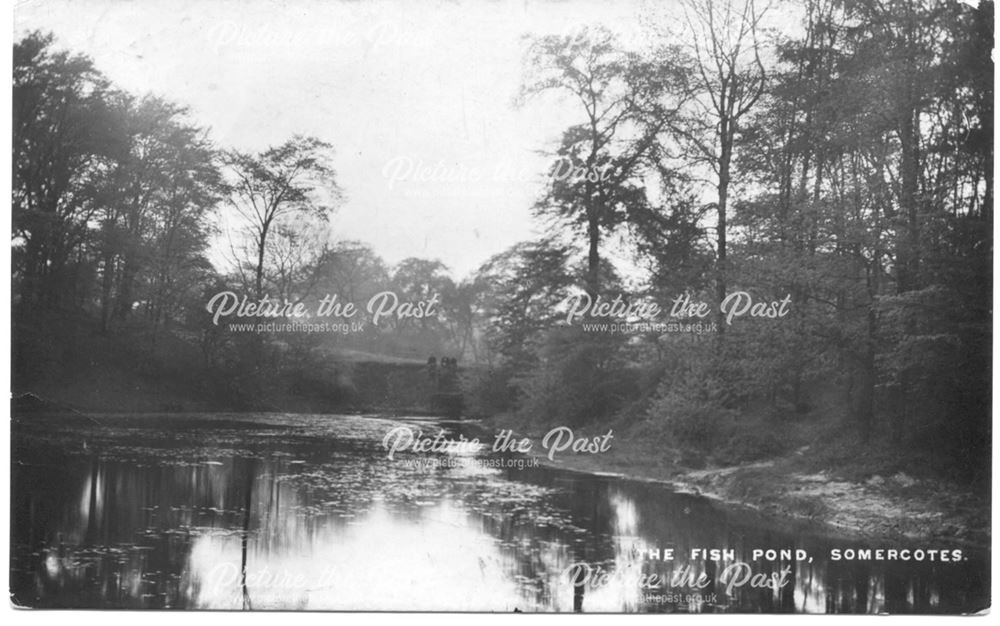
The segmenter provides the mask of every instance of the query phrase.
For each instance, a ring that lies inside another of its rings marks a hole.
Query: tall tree
[[[101,260],[101,325],[106,328],[112,316],[121,322],[129,316],[137,302],[144,301],[156,324],[161,320],[167,293],[173,278],[172,271],[197,257],[196,263],[203,266],[209,231],[207,216],[215,207],[221,192],[221,183],[213,148],[200,128],[187,122],[185,109],[156,97],[136,98],[121,93],[114,99],[114,110],[126,143],[125,149],[103,178],[100,190],[99,241]]]
[[[719,303],[727,296],[727,223],[735,152],[741,135],[741,125],[765,92],[767,75],[761,54],[760,23],[766,9],[760,9],[755,0],[685,0],[684,11],[689,46],[690,78],[688,85],[691,96],[688,112],[683,121],[672,128],[683,144],[690,149],[689,155],[693,162],[707,163],[714,175],[716,196],[715,205],[717,217],[716,233],[717,243],[716,296]],[[719,333],[725,328],[720,308],[719,313]]]
[[[593,297],[600,291],[601,237],[627,220],[641,221],[652,212],[646,193],[644,176],[656,169],[658,147],[657,134],[671,122],[678,106],[666,107],[661,96],[677,78],[671,71],[655,67],[635,54],[625,52],[610,30],[602,27],[582,29],[574,34],[542,36],[532,41],[526,57],[526,78],[520,94],[521,102],[550,90],[568,96],[580,103],[582,121],[565,129],[549,173],[549,182],[544,196],[535,206],[537,214],[564,221],[583,230],[587,241],[587,262],[586,289]]]
[[[329,161],[332,145],[312,137],[295,136],[280,146],[270,148],[257,155],[233,150],[227,154],[225,159],[233,179],[230,203],[241,220],[250,244],[250,259],[237,259],[252,272],[251,285],[257,298],[263,297],[265,289],[264,281],[269,241],[275,228],[282,222],[308,217],[326,220],[334,207],[340,202],[342,194]]]
[[[12,199],[14,278],[23,308],[37,312],[43,306],[60,304],[60,287],[68,287],[67,265],[88,239],[91,220],[99,208],[95,200],[98,181],[102,173],[123,150],[123,139],[116,131],[107,101],[111,86],[95,68],[89,58],[52,49],[53,36],[32,33],[13,46],[13,156]]]

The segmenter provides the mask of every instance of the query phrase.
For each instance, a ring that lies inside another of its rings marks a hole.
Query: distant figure
[[[443,392],[454,392],[457,381],[457,359],[446,357],[442,357],[441,362],[441,368],[442,370],[440,378],[439,390]]]
[[[427,362],[428,376],[434,387],[436,389],[438,385],[438,366],[436,357],[432,355],[428,358]]]

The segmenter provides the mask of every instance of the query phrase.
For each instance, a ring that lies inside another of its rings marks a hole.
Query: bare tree
[[[671,128],[692,153],[691,157],[711,167],[716,188],[717,239],[716,292],[719,303],[726,297],[727,218],[734,152],[739,138],[741,124],[764,94],[767,81],[767,73],[761,58],[760,23],[768,7],[758,9],[756,0],[684,0],[684,17],[690,48],[690,111],[682,123]],[[720,310],[719,331],[724,330]]]
[[[236,151],[227,153],[226,162],[235,181],[231,187],[230,203],[243,221],[254,257],[251,261],[253,273],[253,286],[257,299],[263,296],[266,259],[269,249],[269,239],[282,222],[293,222],[302,218],[327,219],[334,205],[341,200],[342,194],[328,160],[332,146],[316,138],[296,136],[279,146],[271,148],[257,155]],[[319,197],[322,192],[326,198]]]

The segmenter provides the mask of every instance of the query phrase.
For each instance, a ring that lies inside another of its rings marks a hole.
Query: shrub
[[[588,423],[598,419],[609,419],[620,411],[625,404],[638,396],[635,374],[629,369],[621,355],[621,350],[624,340],[620,337],[588,333],[575,327],[561,327],[550,330],[543,341],[538,364],[524,375],[515,378],[514,382],[519,392],[519,409],[521,413],[548,424],[573,425]]]

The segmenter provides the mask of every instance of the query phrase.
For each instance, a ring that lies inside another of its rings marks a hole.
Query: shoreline
[[[700,496],[726,505],[745,509],[781,524],[806,525],[810,531],[848,540],[919,541],[987,549],[991,548],[990,506],[976,506],[976,493],[929,479],[918,480],[901,474],[863,483],[840,478],[831,470],[808,474],[796,467],[795,456],[802,456],[803,450],[789,456],[746,464],[695,469],[676,464],[676,454],[657,455],[647,442],[631,440],[628,436],[616,440],[617,447],[604,454],[584,454],[564,452],[553,460],[534,446],[527,454],[548,468],[662,485],[678,493]],[[513,429],[515,438],[527,437],[539,443],[545,431],[511,425],[502,417],[477,420],[477,426],[485,430]],[[622,447],[633,450],[629,459],[622,459]],[[985,523],[977,523],[977,513],[985,513]],[[942,500],[941,493],[951,496]]]
[[[552,469],[662,485],[674,492],[702,497],[729,506],[741,508],[783,525],[804,525],[809,531],[847,540],[918,541],[990,549],[989,505],[983,505],[969,488],[959,489],[940,480],[917,479],[900,474],[859,483],[838,477],[833,469],[805,474],[795,461],[806,452],[747,464],[693,469],[677,463],[678,451],[660,449],[656,444],[618,434],[608,453],[589,454],[563,452],[553,460],[537,445],[525,454],[538,460],[539,465]],[[454,420],[445,416],[403,411],[357,412],[346,408],[337,413],[273,412],[321,416],[353,415],[390,420],[409,416],[442,424],[471,426],[490,438],[501,429],[511,429],[515,437],[540,442],[546,431],[508,422],[505,417]],[[103,416],[142,416],[176,417],[206,415],[232,416],[273,413],[269,411],[195,411],[173,412],[95,411],[49,404],[34,410],[14,407],[12,423],[36,415],[62,415],[86,418]]]

